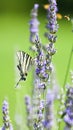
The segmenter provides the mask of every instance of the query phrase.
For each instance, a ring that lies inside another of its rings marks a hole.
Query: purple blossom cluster
[[[25,101],[27,113],[28,117],[27,115],[27,125],[30,129],[32,126],[32,110],[31,101],[29,96],[25,96]]]
[[[7,101],[5,100],[4,100],[2,109],[3,115],[3,120],[4,126],[3,124],[2,130],[7,130],[5,129],[13,130],[13,128],[10,120],[9,113],[9,106]]]
[[[54,95],[52,91],[49,89],[47,93],[46,99],[45,112],[45,119],[43,123],[45,129],[46,127],[47,130],[51,130],[53,125],[54,125],[54,122],[52,121],[54,121],[53,108]]]
[[[51,40],[51,38],[54,39],[55,38],[54,35],[53,35],[53,38],[52,38],[52,35],[51,34],[55,34],[57,31],[58,30],[58,24],[57,24],[57,20],[56,19],[58,18],[56,17],[56,12],[57,12],[57,3],[56,3],[56,0],[53,1],[51,0],[51,1],[49,0],[49,4],[51,5],[49,7],[47,11],[48,11],[47,18],[48,19],[48,22],[46,26],[47,29],[48,29],[51,34],[50,33],[48,39]]]
[[[37,34],[38,36],[38,30],[39,32],[38,25],[39,27],[39,22],[37,18],[37,14],[39,5],[38,4],[34,4],[34,7],[31,12],[31,19],[29,23],[30,25],[30,42],[33,43],[35,42],[35,38]]]
[[[37,50],[36,64],[36,75],[44,82],[46,82],[48,80],[49,76],[49,74],[47,72],[46,63],[45,56],[42,49],[40,42],[37,38],[35,43]]]
[[[28,127],[36,130],[40,130],[38,129],[42,130],[43,124],[42,125],[43,116],[44,102],[45,101],[41,100],[41,97],[39,89],[37,87],[37,80],[36,83],[34,91],[34,94],[32,96],[32,100],[30,104],[30,99],[29,101],[30,97],[26,96],[25,99],[26,108],[27,112],[27,118],[28,116],[27,121]],[[31,104],[31,106],[29,105]]]
[[[49,89],[47,93],[47,96],[44,103],[45,103],[43,106],[42,101],[44,101],[45,89],[47,90],[47,88],[49,84],[50,75],[52,71],[53,68],[52,63],[52,56],[55,54],[56,50],[54,48],[54,44],[56,41],[57,36],[55,36],[58,27],[56,19],[56,13],[57,9],[56,5],[56,1],[49,1],[50,3],[50,8],[48,10],[48,14],[47,16],[49,20],[48,19],[49,23],[45,26],[49,29],[49,36],[47,32],[46,35],[46,37],[47,35],[50,43],[46,46],[43,46],[39,39],[38,32],[33,30],[38,30],[37,22],[35,22],[34,18],[37,19],[35,12],[38,12],[34,10],[36,5],[34,5],[34,9],[32,11],[31,16],[34,16],[34,13],[35,15],[35,17],[32,17],[31,21],[30,22],[30,41],[32,42],[36,49],[35,67],[35,80],[32,102],[32,115],[33,129],[36,130],[44,130],[44,128],[48,130],[50,130],[52,129],[53,121],[53,107],[54,97],[55,97],[53,92]],[[45,112],[45,117],[44,115]],[[32,40],[33,39],[35,40]]]
[[[63,118],[66,125],[64,129],[65,130],[71,130],[71,129],[73,125],[73,88],[71,87],[70,86],[68,90],[66,96],[67,98],[65,103],[65,99],[64,90],[63,88],[62,91],[57,97],[57,93],[55,89],[53,88],[49,88],[51,87],[51,81],[52,79],[51,74],[53,74],[53,70],[52,59],[53,56],[56,52],[54,45],[57,39],[57,35],[56,34],[58,30],[57,17],[56,13],[58,12],[56,0],[48,0],[49,4],[49,6],[47,10],[47,18],[46,29],[49,30],[45,33],[45,37],[48,38],[48,42],[49,41],[47,45],[44,45],[40,42],[39,37],[39,31],[38,27],[40,22],[39,22],[37,18],[38,14],[38,9],[39,5],[37,4],[34,5],[34,7],[31,12],[31,19],[29,23],[30,25],[30,42],[33,43],[32,50],[34,50],[36,55],[34,59],[34,67],[35,71],[34,76],[34,86],[31,101],[30,100],[30,96],[26,96],[25,99],[26,108],[27,114],[27,125],[29,129],[34,130],[52,130],[54,125],[54,102],[57,98],[59,103],[59,110],[55,111],[57,112],[55,119],[56,118],[57,125],[57,130],[60,130],[60,125]],[[65,111],[64,108],[64,102],[65,104]],[[58,96],[60,96],[59,99],[58,98]],[[55,88],[58,89],[56,86]]]
[[[48,0],[49,4],[50,4],[47,10],[47,22],[46,27],[48,31],[48,32],[45,33],[45,37],[47,37],[49,42],[48,43],[47,45],[44,45],[40,42],[39,37],[39,31],[38,27],[40,22],[39,22],[37,18],[38,14],[38,9],[39,5],[37,4],[34,5],[34,7],[31,12],[31,19],[29,23],[30,25],[30,42],[33,43],[32,50],[34,50],[36,55],[34,58],[30,57],[30,55],[27,55],[21,51],[20,55],[20,59],[19,62],[23,62],[24,63],[20,65],[19,70],[20,71],[22,72],[22,68],[24,70],[23,72],[23,76],[25,72],[25,68],[29,68],[28,66],[31,58],[33,62],[34,60],[34,71],[35,69],[34,77],[33,82],[34,80],[34,85],[31,99],[30,96],[26,95],[24,100],[25,100],[26,109],[27,115],[27,125],[29,129],[30,130],[60,130],[60,127],[61,121],[64,121],[65,125],[64,130],[71,130],[71,129],[73,126],[73,87],[71,86],[70,85],[67,89],[66,95],[64,94],[66,89],[64,91],[63,87],[61,90],[62,90],[59,94],[58,88],[55,82],[55,76],[53,80],[52,76],[54,73],[54,68],[52,62],[52,58],[55,53],[56,53],[56,48],[55,50],[54,43],[55,43],[57,39],[57,35],[56,34],[58,30],[57,18],[56,14],[58,10],[56,0]],[[1,129],[2,130],[13,130],[13,127],[10,120],[9,113],[9,106],[7,100],[4,100],[2,109],[3,117],[3,125]],[[54,113],[54,105],[55,101],[58,101],[59,105],[59,109]],[[54,128],[54,122],[55,124],[54,118],[54,116],[57,123],[57,129]],[[72,83],[73,81],[73,72],[72,74]],[[18,121],[19,123],[21,119],[21,117],[19,121]],[[24,65],[25,64],[26,64],[28,65]]]
[[[67,126],[69,129],[70,130],[71,130],[71,129],[73,125],[73,87],[70,86],[67,91],[66,96],[65,106],[64,117],[64,121],[66,124],[65,130],[66,130]]]

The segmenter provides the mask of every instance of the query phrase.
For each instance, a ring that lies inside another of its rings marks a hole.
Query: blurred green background
[[[20,13],[21,12],[25,12],[23,11],[29,12],[32,7],[33,4],[35,3],[39,3],[41,7],[44,3],[45,4],[49,2],[46,0],[31,0],[31,2],[28,0],[0,0],[0,10],[1,12],[5,12],[8,11],[9,12],[10,11],[15,12],[15,11]],[[60,1],[62,0],[57,0],[58,6],[60,10],[64,11],[68,11],[68,12],[73,10],[73,1],[72,0],[68,0]]]
[[[22,124],[25,124],[20,128],[19,126],[18,130],[23,130],[24,128],[26,129],[25,113],[24,99],[24,95],[33,93],[32,92],[32,88],[33,84],[32,77],[32,73],[30,72],[25,83],[21,83],[22,85],[23,86],[19,89],[15,89],[16,79],[20,79],[19,78],[17,75],[16,63],[15,56],[17,50],[23,50],[26,52],[27,52],[32,55],[32,54],[29,50],[30,43],[29,40],[29,34],[30,36],[29,29],[30,11],[33,7],[34,3],[39,3],[40,7],[39,10],[39,14],[38,18],[40,22],[39,32],[42,43],[46,43],[48,42],[46,38],[45,40],[44,33],[46,31],[45,27],[46,19],[46,12],[43,8],[43,5],[48,3],[48,1],[46,0],[30,0],[32,1],[26,0],[20,0],[0,0],[0,126],[2,126],[2,103],[5,97],[7,97],[9,102],[10,110],[10,115],[12,122],[14,125],[14,129],[16,130],[15,123],[15,114],[19,114],[18,120],[19,119],[20,120],[21,119]],[[64,81],[68,63],[72,46],[73,42],[73,38],[72,25],[70,21],[67,21],[63,16],[63,18],[62,20],[58,20],[59,26],[60,27],[58,33],[57,32],[58,38],[58,39],[55,45],[55,47],[57,50],[57,52],[53,58],[53,61],[55,65],[58,81],[61,87],[63,86]],[[67,0],[61,1],[63,0],[57,0],[59,12],[63,15],[69,15],[72,19],[73,15],[73,0]],[[70,69],[73,69],[73,57],[71,61]],[[70,81],[68,76],[67,82]]]

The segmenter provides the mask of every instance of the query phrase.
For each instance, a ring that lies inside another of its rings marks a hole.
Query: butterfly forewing
[[[23,52],[23,57],[22,70],[25,75],[26,69],[26,65],[27,55],[26,57],[27,54]]]
[[[26,58],[27,56],[26,61],[26,65],[25,68],[26,66],[25,70],[28,71],[30,66],[31,64],[32,66],[32,57],[27,54]]]
[[[24,60],[24,52],[22,51],[18,51],[17,54],[18,59],[20,64],[22,65]]]

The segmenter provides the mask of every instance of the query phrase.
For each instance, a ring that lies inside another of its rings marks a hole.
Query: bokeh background
[[[30,43],[29,38],[30,33],[29,32],[29,25],[30,15],[30,11],[33,7],[34,3],[39,3],[40,7],[39,10],[39,14],[38,18],[40,22],[39,32],[41,40],[44,44],[47,42],[47,41],[44,36],[46,19],[46,12],[43,7],[43,5],[48,3],[48,0],[30,0],[32,1],[26,0],[0,0],[0,125],[1,127],[3,123],[2,120],[2,104],[4,99],[7,98],[8,98],[10,109],[10,116],[15,130],[16,130],[16,124],[15,122],[17,118],[23,124],[25,124],[20,128],[19,126],[18,130],[22,130],[27,128],[26,125],[26,119],[25,121],[26,114],[24,102],[24,95],[29,94],[31,95],[32,91],[33,82],[32,77],[32,73],[30,72],[25,83],[21,83],[22,85],[23,86],[19,89],[15,89],[16,80],[20,77],[17,76],[16,62],[16,58],[15,55],[17,50],[23,50],[26,52],[27,52],[32,55],[30,51],[29,50]],[[56,69],[56,73],[59,85],[62,87],[64,82],[66,72],[70,55],[72,47],[73,41],[73,37],[72,26],[71,22],[67,20],[63,18],[64,19],[58,20],[59,26],[60,27],[58,33],[57,32],[58,38],[58,39],[55,45],[57,52],[54,57],[53,59],[53,63],[54,63]],[[73,15],[73,0],[67,0],[61,1],[63,0],[57,0],[59,12],[60,13],[64,16],[65,15],[69,15],[72,19]],[[70,70],[73,69],[73,58],[71,61]],[[67,82],[70,82],[70,75],[68,74]],[[17,116],[18,114],[18,118]]]
[[[8,1],[2,0],[4,1],[0,0],[0,10],[1,14],[3,12],[15,12],[20,13],[21,11],[21,13],[25,11],[28,12],[29,12],[32,7],[33,4],[35,3],[39,3],[41,7],[43,4],[49,3],[46,1],[48,0],[43,1],[45,0],[39,0],[41,1],[37,0],[31,0],[31,2],[28,0],[20,0],[22,1],[18,0],[12,0],[14,1],[10,0],[6,0]],[[60,1],[62,0],[57,0],[58,5],[59,9],[60,10],[64,12],[64,11],[68,11],[68,12],[72,11],[73,7],[73,1],[72,0],[68,0]]]

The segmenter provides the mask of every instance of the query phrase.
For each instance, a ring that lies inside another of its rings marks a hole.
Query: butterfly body
[[[27,75],[29,69],[32,64],[33,59],[32,58],[31,56],[23,51],[18,51],[17,54],[19,65],[18,63],[17,67],[20,73],[20,78],[16,86],[18,85],[21,80],[24,80],[25,82]]]
[[[27,76],[27,73],[23,74],[23,72],[21,70],[20,66],[18,64],[17,67],[19,69],[21,78],[22,80],[26,80],[26,77],[25,79],[24,75]]]

